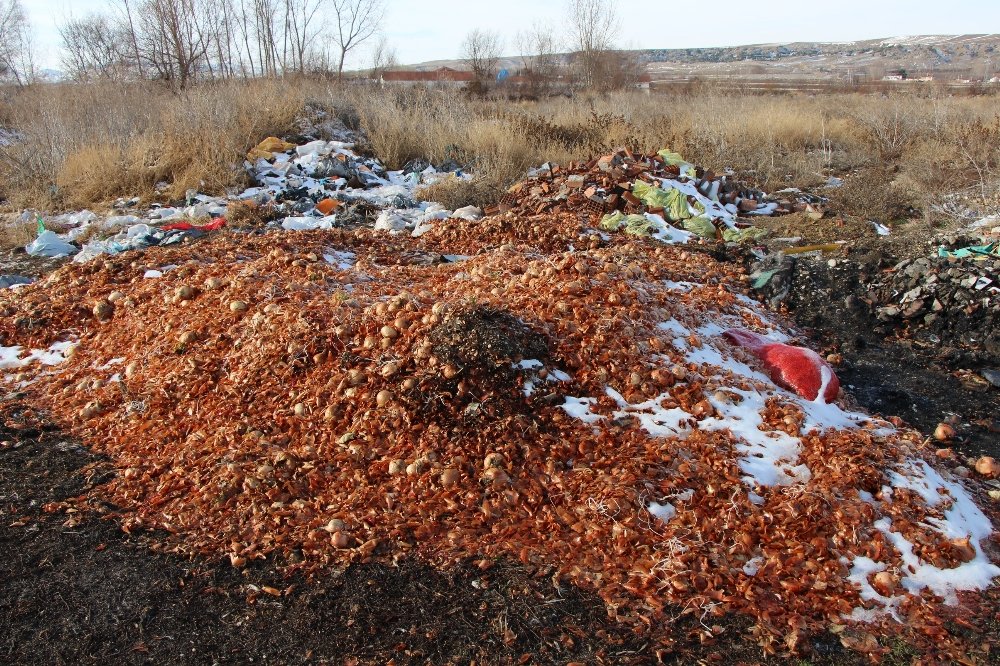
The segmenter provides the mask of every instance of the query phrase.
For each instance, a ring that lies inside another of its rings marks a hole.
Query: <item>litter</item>
[[[44,230],[35,239],[25,247],[25,251],[32,256],[39,256],[53,258],[58,258],[65,257],[78,252],[78,248],[74,245],[64,240],[54,232],[50,230]]]
[[[275,153],[282,153],[294,149],[295,145],[272,136],[265,139],[247,154],[247,159],[254,163],[257,159],[270,160],[275,159]]]
[[[773,341],[749,331],[738,329],[731,329],[724,332],[724,336],[732,342],[748,349],[761,360],[769,375],[778,385],[788,389],[809,400],[827,402],[833,402],[839,393],[839,381],[832,367],[814,351]]]
[[[995,241],[988,244],[967,246],[956,250],[949,250],[943,247],[938,248],[938,256],[949,258],[970,258],[978,260],[984,260],[990,258],[1000,258],[1000,242]]]

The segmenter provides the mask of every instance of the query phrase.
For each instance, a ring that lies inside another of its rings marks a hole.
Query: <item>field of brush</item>
[[[432,192],[434,197],[452,209],[468,203],[489,204],[534,165],[594,157],[619,146],[647,152],[669,147],[690,161],[718,171],[731,168],[745,180],[768,191],[822,185],[831,175],[848,177],[847,186],[835,195],[843,211],[887,223],[910,215],[940,223],[941,205],[959,193],[965,204],[984,213],[996,208],[1000,182],[1000,125],[994,96],[953,96],[930,88],[919,94],[746,95],[718,92],[707,86],[686,94],[649,95],[639,92],[523,101],[470,99],[455,89],[425,90],[338,86],[317,79],[208,83],[177,94],[153,84],[113,85],[47,85],[6,93],[0,105],[0,123],[9,138],[0,149],[0,193],[12,209],[34,207],[46,210],[97,208],[122,196],[181,198],[190,187],[212,195],[245,182],[242,156],[264,136],[295,132],[295,121],[306,108],[337,114],[350,128],[366,132],[372,153],[389,168],[400,168],[411,159],[454,160],[477,175],[475,181]]]

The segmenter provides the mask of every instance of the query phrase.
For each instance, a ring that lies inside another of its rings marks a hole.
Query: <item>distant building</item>
[[[417,84],[455,84],[468,83],[475,80],[474,72],[466,70],[458,70],[447,67],[442,67],[430,71],[408,70],[390,70],[382,73],[380,79],[384,83]]]

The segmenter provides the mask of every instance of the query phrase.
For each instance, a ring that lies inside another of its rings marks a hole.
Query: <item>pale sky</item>
[[[714,0],[710,2],[668,2],[664,0],[618,0],[621,29],[619,43],[623,48],[680,48],[802,41],[834,42],[907,35],[1000,32],[1000,2],[996,0],[861,0],[833,0],[820,3],[797,0]],[[517,55],[514,34],[536,22],[562,26],[566,0],[506,0],[502,2],[469,0],[387,0],[388,11],[384,30],[390,45],[396,49],[401,64],[458,57],[461,41],[468,31],[477,28],[495,30],[506,39],[505,55]],[[43,67],[59,68],[59,39],[56,27],[69,16],[81,16],[107,8],[110,0],[21,0],[29,15],[36,39],[37,62]],[[359,53],[351,65],[364,66],[367,62],[366,54]]]

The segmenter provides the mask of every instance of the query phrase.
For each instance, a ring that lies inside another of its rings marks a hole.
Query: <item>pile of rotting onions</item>
[[[746,353],[728,345],[716,332],[735,326],[781,337],[781,320],[743,297],[745,281],[738,266],[654,241],[600,237],[577,215],[532,218],[497,216],[478,222],[447,220],[416,240],[363,230],[245,235],[224,233],[203,242],[63,267],[39,283],[0,296],[0,342],[27,350],[63,343],[65,361],[4,371],[29,399],[114,463],[118,476],[92,493],[118,507],[124,530],[163,530],[163,548],[181,554],[222,558],[239,567],[258,557],[310,574],[370,559],[390,561],[411,557],[442,567],[470,557],[485,566],[501,557],[556,574],[601,594],[611,616],[668,640],[670,615],[696,612],[707,639],[720,629],[713,618],[730,610],[753,615],[762,642],[796,648],[807,635],[855,621],[915,629],[944,649],[951,643],[944,621],[958,597],[969,603],[999,572],[989,561],[989,522],[957,482],[926,464],[918,433],[835,406],[809,404],[769,384]],[[958,585],[936,584],[935,572],[953,573]]]

